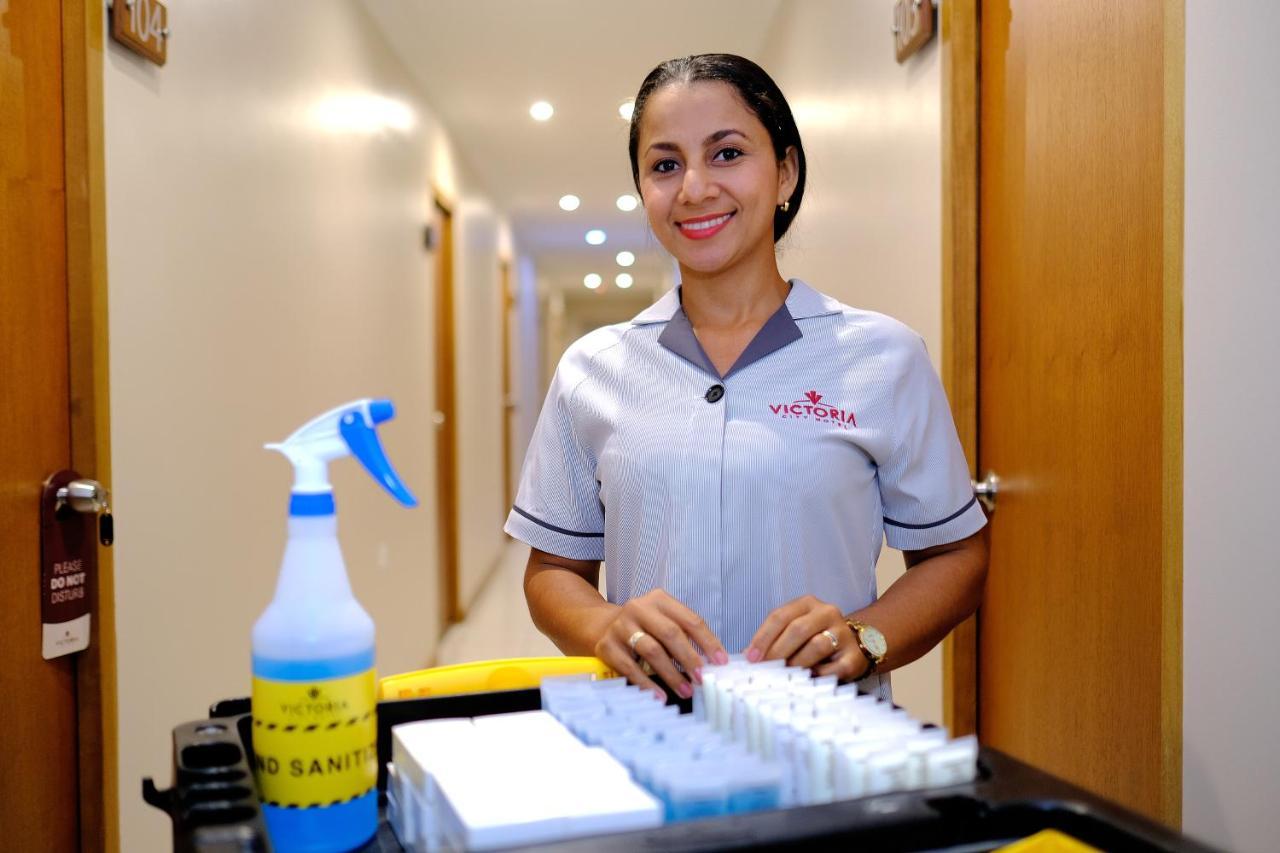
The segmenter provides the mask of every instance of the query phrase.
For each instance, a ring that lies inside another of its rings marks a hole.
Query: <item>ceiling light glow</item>
[[[586,232],[585,239],[588,244],[593,245],[601,245],[605,243],[607,238],[606,232],[600,229],[592,229]]]
[[[543,101],[536,101],[529,109],[530,116],[537,121],[544,122],[550,119],[554,113],[554,108],[549,102]]]
[[[632,252],[623,250],[617,253],[616,257],[616,261],[619,266],[626,267],[632,266],[635,262],[635,256]]]
[[[559,199],[559,207],[565,211],[571,211],[575,210],[579,207],[581,202],[578,196],[571,194],[566,194]]]
[[[634,101],[629,99],[621,104],[618,109],[618,113],[622,119],[629,122],[631,120],[634,110]]]
[[[583,282],[584,286],[590,290],[594,290],[600,287],[603,281],[602,276],[596,273],[589,273],[584,277]]]
[[[312,124],[325,132],[336,134],[374,135],[389,130],[406,132],[412,129],[416,122],[416,115],[409,105],[393,98],[366,92],[330,93],[310,106],[309,115]]]
[[[635,210],[639,204],[638,199],[633,195],[629,194],[625,194],[618,197],[616,201],[616,205],[618,209],[625,212],[629,212]]]
[[[634,282],[634,280],[631,274],[623,272],[618,274],[615,278],[615,282],[616,286],[622,289],[630,288]]]

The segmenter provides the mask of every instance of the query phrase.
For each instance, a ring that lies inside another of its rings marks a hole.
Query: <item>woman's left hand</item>
[[[753,662],[769,659],[785,659],[788,665],[810,667],[817,676],[835,675],[842,681],[854,680],[864,674],[869,664],[838,607],[808,595],[784,604],[768,615],[754,636],[746,652],[747,659]]]

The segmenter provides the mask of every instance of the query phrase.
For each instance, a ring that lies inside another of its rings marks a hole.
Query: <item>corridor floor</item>
[[[521,657],[557,656],[561,653],[532,623],[525,601],[522,584],[524,570],[530,549],[522,542],[510,541],[505,548],[498,566],[461,623],[451,627],[442,638],[438,654],[438,666],[482,660]]]

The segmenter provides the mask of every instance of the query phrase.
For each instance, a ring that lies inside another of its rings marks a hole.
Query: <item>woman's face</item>
[[[792,148],[780,164],[767,131],[753,112],[746,107],[731,84],[715,81],[702,82],[668,85],[651,94],[644,107],[638,141],[639,186],[649,223],[661,244],[687,269],[710,274],[731,268],[743,259],[766,252],[772,257],[775,208],[790,196],[796,186],[796,155]]]

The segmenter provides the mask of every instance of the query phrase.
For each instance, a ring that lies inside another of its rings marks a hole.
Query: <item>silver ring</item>
[[[833,649],[837,649],[839,646],[839,642],[837,636],[830,630],[824,630],[820,633],[831,641]]]
[[[636,647],[638,642],[644,637],[648,636],[646,632],[642,630],[638,630],[632,634],[628,640],[629,645],[633,654],[636,654]]]

